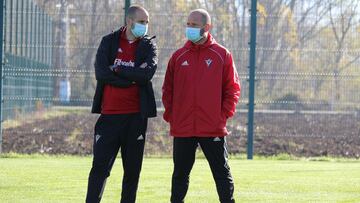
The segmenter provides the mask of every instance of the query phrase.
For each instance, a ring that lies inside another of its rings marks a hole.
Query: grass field
[[[308,160],[303,159],[297,160],[278,160],[281,158],[260,158],[250,161],[235,157],[230,159],[230,165],[235,181],[235,197],[237,202],[360,202],[360,160],[330,159]],[[88,173],[91,165],[91,157],[23,155],[1,155],[0,160],[0,203],[7,202],[11,203],[20,202],[83,202],[86,191]],[[138,193],[137,202],[144,203],[156,203],[169,202],[170,184],[172,168],[172,160],[168,158],[145,158]],[[206,160],[198,158],[191,173],[190,186],[186,199],[188,203],[213,202],[218,202],[215,186]],[[120,194],[122,171],[120,159],[117,160],[107,184],[102,203],[119,202]]]

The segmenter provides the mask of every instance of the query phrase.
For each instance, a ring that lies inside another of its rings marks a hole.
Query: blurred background
[[[168,136],[169,125],[162,120],[163,107],[161,101],[161,89],[168,60],[173,52],[185,43],[185,31],[186,21],[189,11],[196,8],[203,8],[209,11],[213,24],[212,33],[216,40],[228,48],[233,55],[242,86],[241,96],[235,116],[227,122],[231,135],[227,137],[229,152],[233,154],[246,153],[248,131],[249,71],[250,12],[251,0],[246,0],[94,0],[3,0],[3,39],[2,90],[0,150],[4,153],[10,152],[27,153],[72,154],[92,154],[93,128],[98,116],[90,113],[96,80],[94,74],[94,58],[101,38],[124,24],[125,8],[131,2],[144,6],[150,13],[149,35],[157,35],[156,39],[159,50],[159,59],[158,70],[153,80],[157,101],[158,117],[149,120],[146,148],[146,155],[171,155],[172,139]],[[254,132],[254,153],[258,155],[273,155],[283,153],[299,156],[323,156],[360,157],[360,1],[354,0],[257,0],[257,30],[255,88],[255,109],[253,126]]]

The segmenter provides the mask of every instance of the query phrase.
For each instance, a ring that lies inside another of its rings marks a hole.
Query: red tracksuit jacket
[[[165,109],[163,117],[165,121],[170,122],[170,134],[175,137],[213,137],[224,136],[228,134],[226,127],[226,120],[230,117],[234,115],[235,107],[240,95],[240,85],[237,72],[230,52],[225,48],[217,43],[209,33],[207,42],[201,45],[197,45],[189,41],[181,48],[174,53],[169,61],[162,89],[163,93],[162,99]]]

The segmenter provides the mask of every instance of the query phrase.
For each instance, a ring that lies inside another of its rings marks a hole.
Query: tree
[[[351,34],[351,28],[357,27],[359,24],[359,19],[356,19],[357,10],[359,5],[359,1],[337,1],[329,0],[328,3],[332,33],[335,40],[335,49],[334,56],[329,65],[331,67],[334,79],[335,89],[334,88],[335,93],[331,103],[333,110],[336,103],[340,101],[341,94],[340,80],[339,75],[343,72],[360,58],[360,54],[353,56],[348,55],[345,59],[345,53],[348,48],[351,47],[352,42],[350,41],[348,36]]]

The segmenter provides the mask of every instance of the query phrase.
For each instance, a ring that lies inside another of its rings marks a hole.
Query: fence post
[[[130,7],[131,1],[132,0],[125,0],[125,4],[124,11],[125,9],[124,23],[126,26],[126,19],[128,8]]]
[[[1,64],[0,69],[0,153],[2,153],[2,127],[3,119],[2,115],[3,105],[3,95],[2,97],[3,91],[2,92],[3,84],[3,70],[4,64],[3,49],[4,45],[3,44],[4,40],[3,35],[3,26],[5,21],[4,20],[4,2],[6,1],[2,1],[2,3],[0,3],[0,39],[1,37],[0,44],[0,60]]]
[[[254,125],[254,111],[255,101],[254,103],[255,95],[255,81],[256,49],[256,31],[257,21],[256,23],[257,17],[257,0],[252,0],[251,3],[251,19],[250,23],[251,27],[250,34],[250,40],[249,44],[250,48],[249,73],[249,92],[248,113],[248,124],[247,151],[247,159],[253,159],[253,137],[254,131],[253,133]]]

